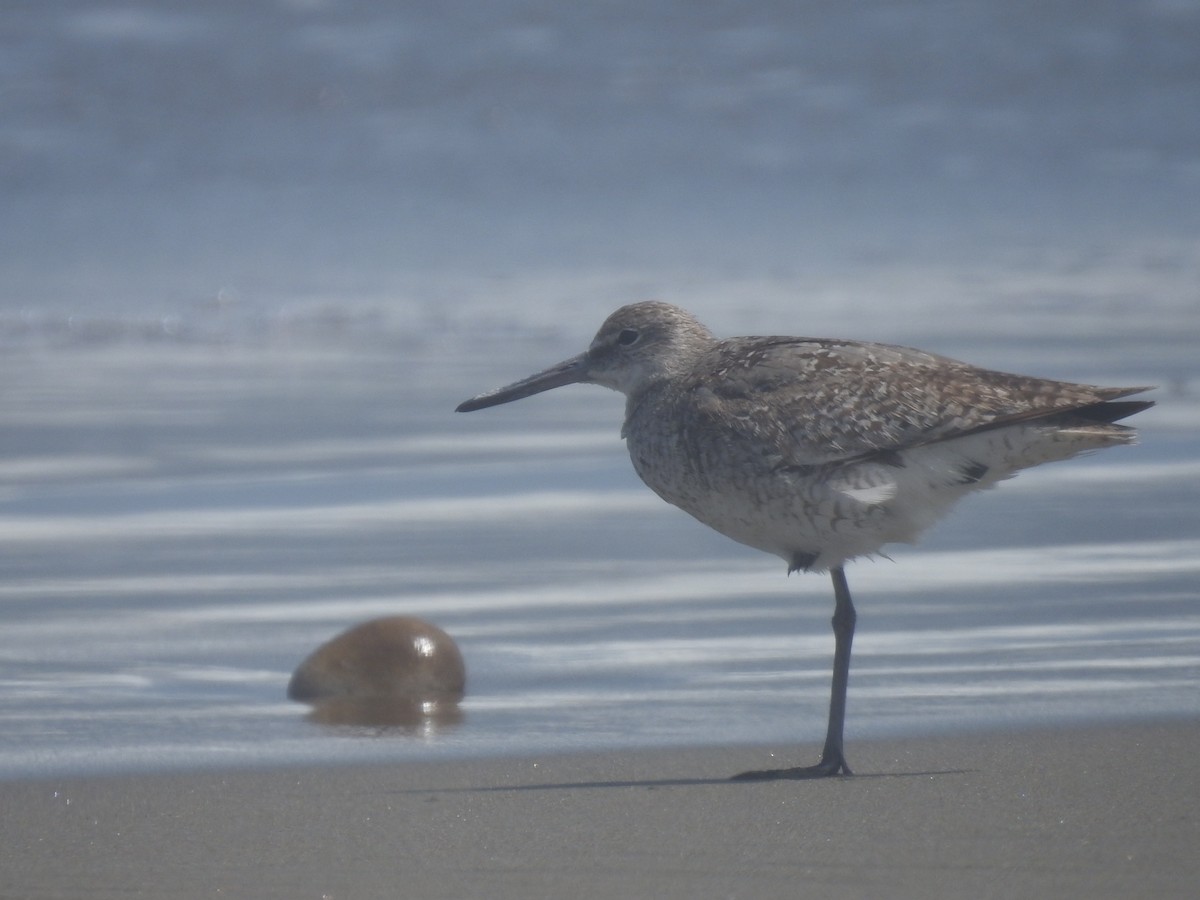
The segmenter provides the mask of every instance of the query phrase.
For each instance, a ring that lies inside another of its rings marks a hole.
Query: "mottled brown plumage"
[[[1103,388],[990,371],[915,349],[875,343],[795,337],[747,337],[718,340],[688,312],[666,303],[647,302],[621,307],[606,320],[586,352],[517,383],[462,403],[459,412],[485,408],[574,382],[595,383],[623,392],[627,399],[623,435],[638,476],[659,496],[732,539],[782,557],[791,570],[832,570],[837,603],[834,689],[825,751],[818,766],[756,773],[750,777],[807,777],[845,772],[841,732],[854,612],[842,567],[847,560],[877,552],[886,543],[911,541],[968,493],[987,488],[1027,467],[1135,440],[1135,430],[1114,422],[1154,404],[1120,399],[1148,388]]]

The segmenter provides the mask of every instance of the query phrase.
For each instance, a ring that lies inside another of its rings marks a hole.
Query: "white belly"
[[[811,559],[803,568],[820,571],[857,557],[876,553],[887,543],[912,542],[965,495],[990,487],[1021,469],[1121,442],[1105,427],[1066,429],[1044,424],[1022,424],[999,428],[891,453],[890,462],[866,461],[804,469],[769,467],[752,455],[727,446],[720,452],[692,452],[695,448],[640,445],[630,437],[629,449],[637,474],[660,496],[731,539],[781,557],[792,566],[796,559]]]

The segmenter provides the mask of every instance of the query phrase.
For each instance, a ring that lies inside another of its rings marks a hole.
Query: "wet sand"
[[[539,758],[466,760],[369,766],[46,779],[0,783],[0,897],[521,898],[1046,897],[1064,898],[1193,897],[1200,880],[1200,722],[1158,723],[850,742],[854,778],[792,783],[730,783],[725,777],[741,769],[771,765],[770,749],[757,747],[613,752]],[[805,762],[818,748],[778,748],[785,762]]]

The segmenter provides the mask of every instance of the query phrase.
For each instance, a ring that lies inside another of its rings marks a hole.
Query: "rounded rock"
[[[287,689],[289,699],[315,704],[336,700],[376,700],[399,699],[436,702],[455,702],[462,697],[465,687],[465,667],[462,655],[455,641],[442,629],[418,618],[403,616],[394,616],[367,621],[344,632],[317,648],[294,672]]]

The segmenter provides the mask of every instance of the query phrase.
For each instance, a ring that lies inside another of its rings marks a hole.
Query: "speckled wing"
[[[774,465],[793,467],[819,466],[876,457],[885,462],[889,454],[999,426],[1100,405],[1110,400],[1144,389],[1097,388],[990,371],[922,351],[893,345],[821,339],[771,337],[725,340],[696,368],[689,392],[697,413],[712,413],[714,424],[740,432],[760,447],[770,447]],[[1110,422],[1150,404],[1129,403],[1130,409],[1095,418]]]

